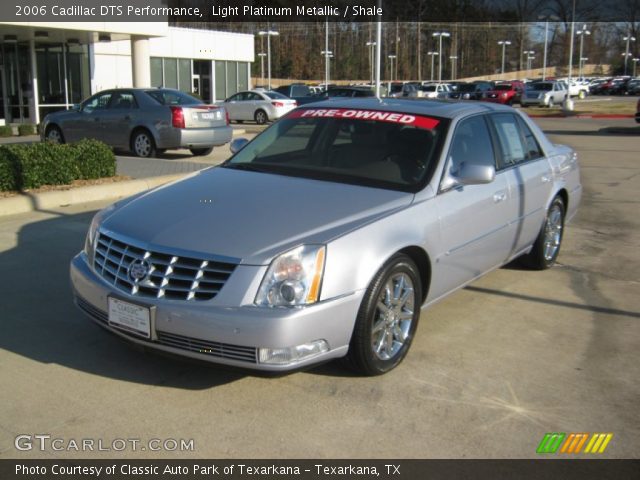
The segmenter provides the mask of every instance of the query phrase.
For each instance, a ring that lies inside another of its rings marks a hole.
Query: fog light
[[[294,347],[282,348],[259,348],[259,362],[264,364],[285,365],[297,363],[303,360],[320,354],[329,351],[328,343],[324,340],[317,340],[312,342]]]

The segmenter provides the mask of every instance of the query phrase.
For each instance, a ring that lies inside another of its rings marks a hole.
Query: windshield
[[[476,89],[476,85],[474,84],[463,84],[465,85],[461,85],[458,87],[458,91],[463,92],[474,92]]]
[[[436,86],[434,85],[426,85],[428,86],[423,86],[419,88],[423,91],[429,92],[433,92],[436,91]]]
[[[508,91],[512,90],[512,86],[507,84],[499,84],[501,85],[496,85],[494,88],[495,91]]]
[[[528,90],[540,91],[550,91],[553,89],[553,85],[550,83],[534,83],[527,86]]]
[[[434,169],[444,136],[447,121],[440,119],[409,114],[356,109],[297,109],[273,125],[226,162],[223,167],[302,177],[405,191],[418,191],[426,182]]]
[[[190,105],[201,104],[204,102],[180,91],[157,89],[159,90],[147,90],[145,93],[162,105]]]

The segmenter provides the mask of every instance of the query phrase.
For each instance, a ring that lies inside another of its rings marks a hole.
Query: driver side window
[[[448,162],[441,186],[441,191],[447,190],[458,183],[455,177],[459,174],[460,168],[463,164],[469,164],[495,166],[495,155],[491,138],[485,119],[483,115],[477,115],[461,121],[457,126],[451,142],[448,158]]]

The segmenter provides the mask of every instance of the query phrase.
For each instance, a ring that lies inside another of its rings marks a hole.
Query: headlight
[[[275,306],[292,306],[312,304],[318,301],[324,270],[326,247],[319,245],[303,245],[281,255],[274,259],[268,269],[258,291],[255,301],[257,305],[274,307]]]
[[[118,202],[109,206],[95,214],[92,220],[86,236],[84,250],[88,258],[89,265],[93,265],[93,258],[98,227],[107,216],[114,211],[120,202]]]

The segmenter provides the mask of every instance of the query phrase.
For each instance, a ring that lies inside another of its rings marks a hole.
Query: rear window
[[[280,93],[273,91],[264,91],[266,92],[262,92],[271,99],[283,99],[287,100],[290,98]]]
[[[418,191],[430,178],[437,162],[448,122],[447,120],[411,114],[357,109],[336,108],[332,109],[304,109],[296,110],[274,124],[224,164],[224,168],[231,168],[302,177],[405,191]]]
[[[179,91],[169,90],[159,90],[150,90],[144,91],[147,95],[162,105],[188,105],[203,104],[203,101]]]
[[[551,91],[553,87],[553,84],[549,83],[534,83],[530,84],[527,88],[530,90],[539,91]]]

